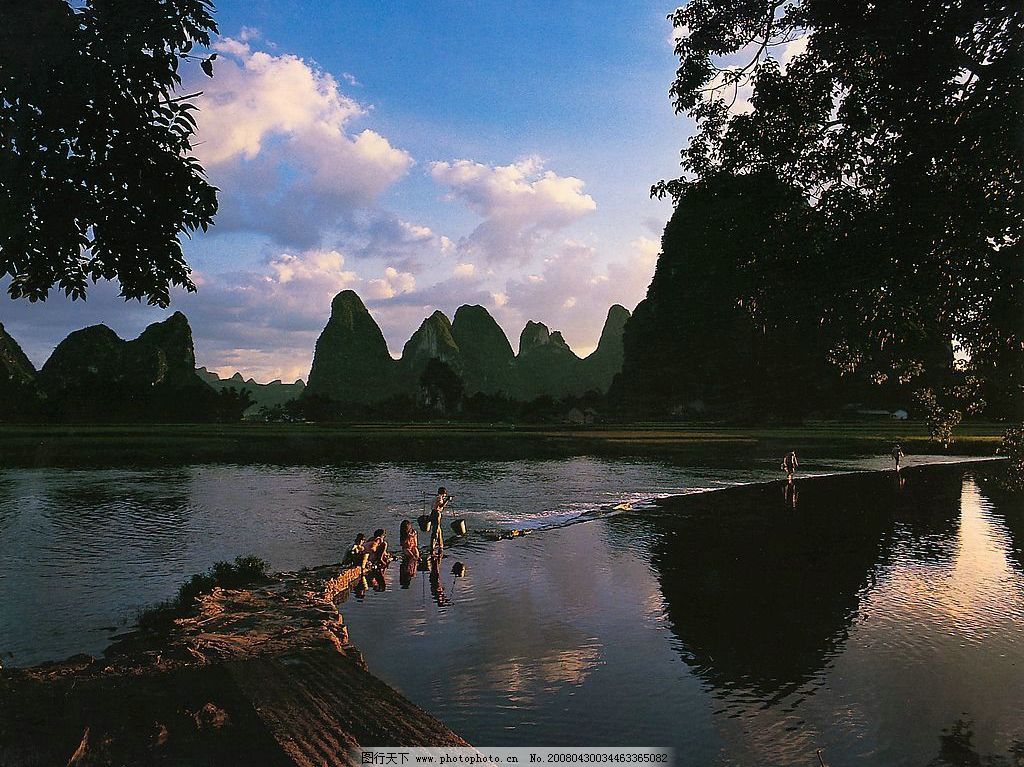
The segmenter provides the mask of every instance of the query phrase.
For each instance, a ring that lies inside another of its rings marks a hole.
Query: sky
[[[216,7],[220,31],[213,79],[191,64],[182,87],[201,90],[194,151],[221,194],[216,226],[185,244],[198,293],[173,292],[168,310],[120,300],[116,283],[92,285],[87,302],[71,302],[57,292],[40,305],[0,297],[0,320],[38,367],[71,330],[103,322],[127,339],[178,309],[192,324],[198,364],[227,376],[237,371],[261,381],[305,379],[334,294],[355,289],[380,325],[395,357],[423,319],[438,308],[450,317],[460,304],[482,304],[497,318],[516,349],[523,324],[532,319],[560,331],[581,357],[594,349],[608,308],[616,302],[633,310],[651,280],[670,203],[649,199],[650,184],[679,175],[679,152],[693,128],[688,118],[675,115],[667,95],[676,67],[669,14],[672,3],[518,2],[513,15],[493,4],[451,0],[428,3],[340,0],[221,0]]]

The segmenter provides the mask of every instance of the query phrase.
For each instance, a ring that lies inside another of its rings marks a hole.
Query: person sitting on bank
[[[410,559],[418,560],[419,556],[418,541],[418,536],[411,520],[403,520],[400,527],[400,540],[402,551],[403,559]]]
[[[362,566],[365,552],[364,546],[366,537],[364,533],[359,533],[356,537],[353,545],[346,554],[342,563],[344,565],[355,565]]]
[[[781,468],[786,471],[788,480],[792,481],[799,465],[796,452],[792,451],[783,459]]]
[[[368,541],[364,544],[364,551],[368,552],[370,564],[382,568],[387,567],[391,560],[391,556],[388,551],[388,544],[386,538],[386,531],[383,529],[379,529],[374,532],[373,538]]]
[[[440,486],[432,508],[430,517],[431,533],[431,554],[435,551],[443,551],[444,542],[441,523],[444,508],[453,498],[448,495],[445,486]]]

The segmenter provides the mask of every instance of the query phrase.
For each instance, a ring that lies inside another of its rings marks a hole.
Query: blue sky
[[[651,183],[678,174],[678,153],[692,127],[686,118],[674,115],[666,93],[676,67],[666,15],[675,6],[656,3],[517,3],[513,16],[491,3],[287,2],[221,0],[217,15],[221,31],[214,79],[208,80],[195,68],[186,77],[186,87],[203,87],[196,151],[221,193],[221,213],[213,230],[186,245],[199,287],[196,295],[175,294],[171,310],[182,309],[193,323],[198,363],[228,374],[237,370],[261,380],[306,377],[316,337],[328,317],[331,296],[343,287],[358,291],[380,324],[394,354],[434,308],[451,315],[461,303],[482,303],[495,315],[516,347],[521,326],[531,318],[560,330],[580,354],[593,348],[611,303],[635,307],[650,280],[669,205],[648,198]],[[41,306],[1,299],[0,318],[38,366],[70,330],[102,321],[127,338],[168,312],[118,300],[116,286],[97,285],[84,305],[55,296]]]

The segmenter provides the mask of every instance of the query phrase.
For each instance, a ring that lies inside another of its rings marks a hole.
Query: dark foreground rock
[[[360,575],[358,570],[330,566],[275,576],[268,584],[240,590],[219,589],[197,599],[195,609],[158,632],[139,631],[122,637],[99,659],[80,655],[58,663],[0,673],[0,763],[6,767],[37,765],[335,765],[352,763],[350,749],[356,745],[467,746],[460,737],[367,671],[360,654],[350,644],[334,600]]]

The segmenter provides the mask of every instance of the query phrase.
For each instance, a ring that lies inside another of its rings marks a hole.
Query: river
[[[97,653],[146,606],[171,596],[185,576],[240,553],[258,553],[278,571],[338,560],[355,532],[386,526],[395,538],[399,520],[417,516],[437,484],[446,483],[472,533],[452,546],[435,578],[423,572],[404,584],[395,566],[384,583],[348,597],[340,609],[371,669],[472,742],[482,745],[561,744],[672,745],[680,764],[815,764],[818,747],[833,764],[1012,764],[1012,749],[1024,749],[1024,564],[1021,560],[1021,510],[986,484],[984,467],[909,470],[901,487],[892,475],[855,474],[826,486],[800,480],[795,496],[766,481],[779,476],[776,460],[737,468],[720,459],[706,465],[578,457],[546,461],[373,464],[308,467],[206,465],[151,469],[12,469],[0,471],[0,640],[4,665],[26,665],[83,651]],[[876,456],[805,459],[804,476],[881,469],[886,462]],[[492,542],[483,530],[532,529],[525,537]],[[466,566],[464,578],[452,573],[456,561]],[[914,457],[912,465],[943,460]]]

